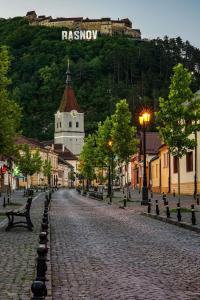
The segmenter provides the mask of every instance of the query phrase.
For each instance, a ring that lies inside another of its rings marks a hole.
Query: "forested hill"
[[[24,135],[41,139],[48,139],[53,137],[54,125],[54,114],[58,108],[65,85],[67,62],[70,58],[73,83],[77,99],[86,114],[86,132],[90,132],[96,129],[97,122],[104,119],[113,112],[114,106],[118,99],[127,98],[135,121],[134,117],[141,106],[150,105],[155,110],[157,106],[158,97],[167,95],[172,67],[180,61],[190,69],[194,71],[194,77],[192,85],[193,92],[200,87],[200,50],[195,48],[188,42],[183,42],[179,37],[175,39],[164,38],[164,40],[158,39],[150,41],[135,41],[126,37],[116,37],[101,36],[95,41],[61,41],[61,28],[53,28],[30,26],[26,20],[20,17],[6,20],[0,20],[0,45],[9,45],[12,61],[9,75],[13,81],[10,87],[11,97],[19,103],[23,109],[22,131]]]

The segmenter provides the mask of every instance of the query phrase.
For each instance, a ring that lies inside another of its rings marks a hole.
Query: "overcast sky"
[[[76,1],[65,0],[0,0],[0,17],[7,18],[17,16],[24,16],[27,11],[35,10],[38,15],[50,15],[53,17],[87,17],[92,18],[111,17],[112,19],[129,17],[133,24],[133,28],[141,29],[142,37],[145,38],[154,38],[159,37],[163,38],[166,34],[170,37],[175,37],[180,36],[184,41],[189,40],[191,44],[199,48],[200,48],[200,0],[74,0]]]

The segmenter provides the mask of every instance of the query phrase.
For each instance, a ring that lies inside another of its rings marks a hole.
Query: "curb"
[[[200,228],[196,227],[194,227],[194,226],[184,222],[179,222],[175,220],[161,216],[156,215],[152,214],[147,214],[149,213],[142,212],[141,215],[152,218],[153,219],[154,219],[167,223],[178,226],[179,227],[181,227],[188,230],[194,231],[198,233],[200,233]]]
[[[51,217],[50,213],[51,207],[52,198],[49,205],[49,229],[48,227],[49,235],[48,249],[49,249],[47,256],[47,270],[46,275],[47,281],[45,282],[47,289],[47,295],[45,299],[48,300],[52,300],[52,275],[51,258]]]

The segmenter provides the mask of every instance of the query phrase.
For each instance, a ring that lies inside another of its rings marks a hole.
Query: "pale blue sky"
[[[163,38],[166,35],[173,37],[181,36],[184,41],[189,40],[191,44],[199,48],[200,48],[200,0],[75,0],[73,1],[67,0],[0,0],[0,17],[5,17],[3,18],[25,15],[28,10],[35,10],[38,15],[50,15],[54,17],[76,17],[80,16],[92,18],[110,17],[115,19],[129,17],[133,24],[133,27],[141,30],[142,36],[144,38],[154,38],[159,37]]]

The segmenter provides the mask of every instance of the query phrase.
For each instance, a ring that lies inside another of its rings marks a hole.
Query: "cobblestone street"
[[[35,269],[35,260],[37,256],[36,250],[38,245],[38,236],[40,229],[44,199],[44,194],[36,196],[32,204],[30,212],[34,228],[32,232],[29,231],[25,228],[14,228],[7,232],[5,232],[5,228],[7,225],[7,220],[1,221],[0,228],[0,256],[1,254],[0,263],[0,300],[29,300],[31,295],[30,290],[31,284],[34,279]],[[19,200],[20,193],[17,192],[17,202],[24,202],[28,199],[23,197],[21,192],[21,200]],[[8,210],[13,208],[10,207]]]
[[[51,252],[53,279],[53,300],[84,299],[121,299],[154,300],[165,299],[196,300],[200,299],[199,277],[200,273],[200,249],[199,245],[200,239],[198,234],[181,228],[142,216],[135,210],[124,210],[115,205],[110,206],[104,202],[86,198],[79,195],[73,190],[61,190],[54,194],[51,206]]]

